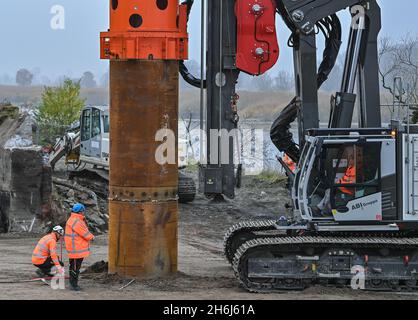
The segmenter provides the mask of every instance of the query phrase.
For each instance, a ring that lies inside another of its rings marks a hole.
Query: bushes
[[[45,87],[44,91],[42,95],[42,100],[41,104],[37,110],[35,117],[38,124],[41,144],[54,144],[56,139],[63,136],[69,126],[77,120],[78,120],[81,111],[85,104],[85,100],[80,98],[80,82],[74,82],[67,78],[59,87]]]

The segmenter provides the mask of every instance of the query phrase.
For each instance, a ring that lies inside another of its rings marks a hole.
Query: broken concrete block
[[[43,162],[43,155],[41,147],[34,145],[34,120],[26,113],[19,113],[19,109],[10,105],[5,107],[0,105],[0,232],[7,232],[14,229],[19,231],[28,230],[33,224],[34,218],[41,220],[50,215],[50,206],[52,182],[51,171]]]

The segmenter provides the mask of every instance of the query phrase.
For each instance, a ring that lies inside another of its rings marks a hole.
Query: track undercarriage
[[[232,265],[236,276],[244,288],[250,291],[263,293],[286,290],[302,290],[314,285],[328,285],[378,291],[416,291],[418,275],[418,239],[417,235],[371,233],[367,234],[354,233],[334,234],[320,234],[312,231],[278,230],[276,222],[272,220],[245,222],[232,227],[225,236],[225,255]]]

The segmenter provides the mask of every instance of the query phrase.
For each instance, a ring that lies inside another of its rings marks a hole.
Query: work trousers
[[[51,257],[48,257],[45,261],[44,263],[37,265],[33,265],[35,266],[41,270],[44,275],[49,276],[54,276],[51,274],[51,270],[55,265],[53,262]],[[64,263],[61,261],[59,261],[60,265],[64,267]]]
[[[78,286],[78,281],[81,267],[83,260],[83,258],[79,258],[81,259],[69,259],[69,268],[70,284],[71,286],[76,287]]]

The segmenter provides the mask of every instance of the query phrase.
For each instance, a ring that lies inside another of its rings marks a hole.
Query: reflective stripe
[[[68,232],[64,235],[66,236],[66,241],[67,251],[69,255],[86,254],[86,255],[90,254],[90,249],[88,245],[87,237],[91,237],[91,233],[88,228],[84,220],[78,217],[72,216],[67,223]],[[75,228],[77,227],[77,230],[76,232]],[[86,232],[83,235],[82,232]],[[77,226],[78,223],[81,225]]]
[[[45,254],[48,255],[49,255],[50,250],[43,244],[46,243],[50,240],[47,240],[41,243],[40,241],[37,245],[37,247],[40,247],[41,249],[37,251],[43,252],[41,251],[45,251]]]
[[[49,255],[49,250],[47,249],[43,249],[39,250],[34,250],[39,252],[41,253],[45,253],[43,254]]]
[[[44,259],[45,259],[49,258],[42,255],[38,254],[33,254],[33,256]]]
[[[69,238],[76,237],[81,237],[76,233],[75,233],[71,235],[66,234],[65,237],[71,237]]]
[[[74,254],[79,253],[89,252],[90,251],[89,247],[88,249],[80,250],[72,250],[68,251],[67,249],[68,253]]]
[[[49,249],[42,243],[38,243],[38,246],[47,251],[49,251]]]
[[[75,226],[78,222],[77,218],[71,227],[72,231],[72,246],[73,250],[74,250],[76,246],[75,245],[75,235],[76,233],[74,229]]]

